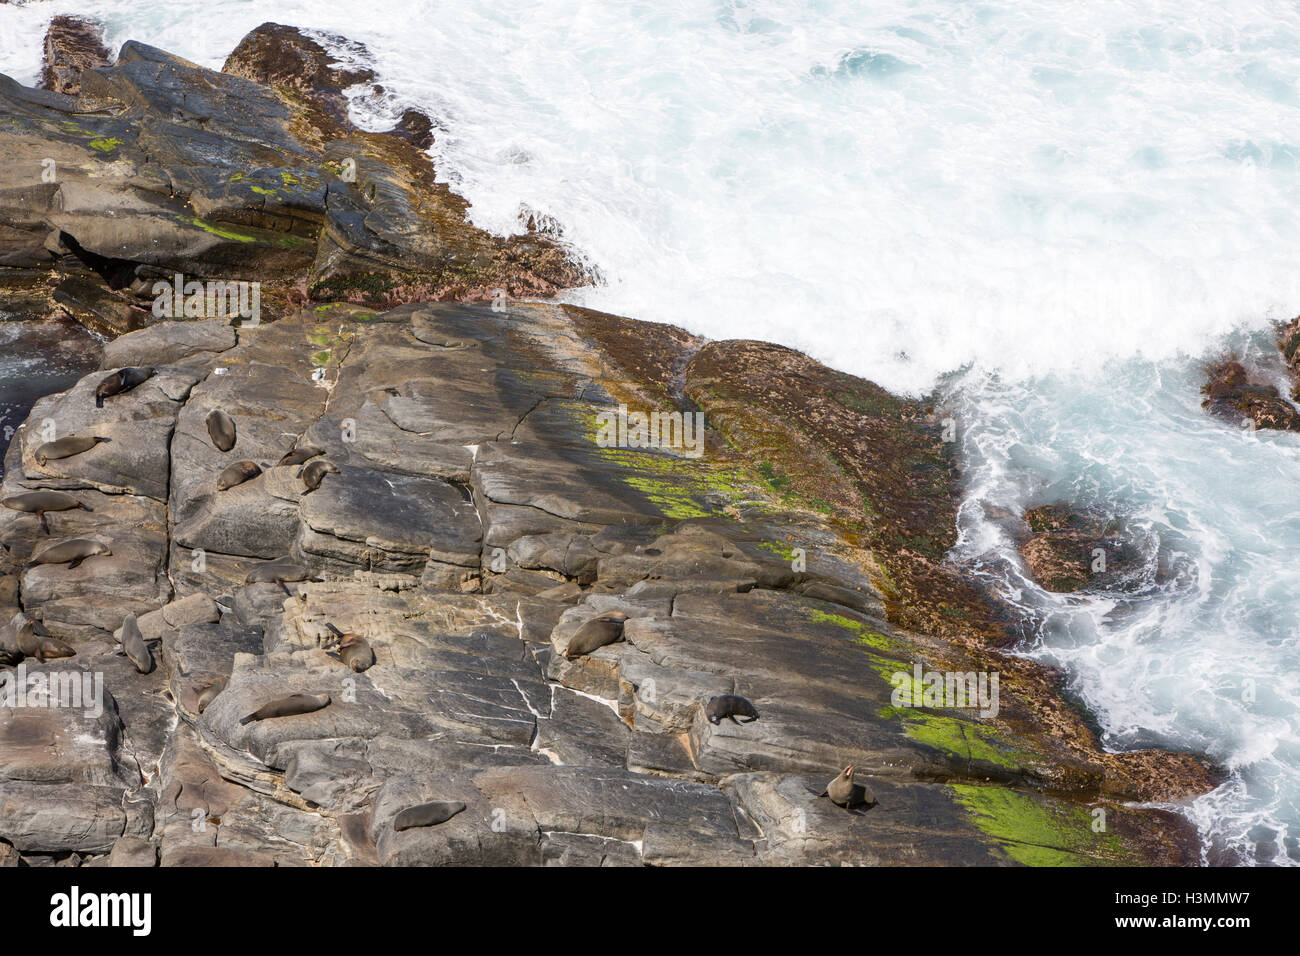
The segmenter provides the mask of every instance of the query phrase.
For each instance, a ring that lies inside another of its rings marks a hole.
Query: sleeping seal
[[[400,831],[420,827],[434,826],[445,822],[466,809],[466,804],[462,802],[435,801],[417,805],[403,809],[393,819],[393,830]]]
[[[87,558],[99,555],[111,556],[112,552],[107,546],[96,540],[88,538],[72,538],[49,545],[33,555],[27,566],[62,564],[67,563],[69,569],[75,569]]]
[[[565,652],[566,659],[571,660],[590,653],[601,647],[615,642],[621,639],[625,623],[629,616],[621,612],[608,612],[584,623],[570,641]]]
[[[236,428],[233,419],[223,411],[219,409],[213,409],[206,418],[206,426],[213,445],[222,452],[227,452],[233,448],[236,442]]]
[[[245,584],[270,583],[278,583],[289,594],[286,582],[300,582],[312,579],[313,573],[311,569],[294,561],[289,556],[264,562],[253,567],[246,576]]]
[[[272,718],[308,714],[324,708],[331,703],[329,694],[296,694],[271,701],[239,720],[241,725]]]
[[[285,454],[278,463],[279,466],[286,466],[301,465],[313,458],[325,454],[324,450],[310,444],[301,444]]]
[[[745,698],[735,695],[720,695],[710,699],[705,707],[706,716],[710,723],[717,725],[723,719],[730,719],[734,723],[747,723],[755,721],[760,717],[753,704]],[[737,715],[745,719],[741,721],[736,720]]]
[[[322,457],[311,461],[300,470],[299,475],[310,492],[317,489],[326,474],[331,473],[337,474],[340,470],[333,464]]]
[[[48,460],[63,459],[84,453],[102,442],[110,442],[108,438],[100,436],[86,436],[72,435],[53,441],[44,443],[35,450],[34,457],[39,465],[44,466]]]
[[[155,369],[151,367],[127,367],[114,372],[99,383],[95,390],[96,406],[102,409],[105,398],[130,391],[150,378],[155,374]]]
[[[359,673],[365,671],[375,663],[375,656],[373,650],[365,639],[353,634],[344,635],[338,649],[339,659],[353,671]]]
[[[138,626],[136,615],[132,613],[127,615],[123,622],[121,629],[121,646],[126,656],[141,674],[151,673],[155,664],[152,654],[141,633]]]
[[[202,714],[215,698],[224,690],[228,683],[228,678],[223,676],[215,679],[202,688],[195,687],[197,698],[197,713]]]
[[[93,511],[72,495],[56,491],[36,491],[19,494],[0,500],[0,505],[12,510],[35,514],[42,529],[48,534],[49,527],[45,517],[45,512],[77,509]]]
[[[217,481],[217,491],[222,492],[252,479],[261,474],[263,470],[254,462],[245,460],[234,463],[223,470],[220,474]]]

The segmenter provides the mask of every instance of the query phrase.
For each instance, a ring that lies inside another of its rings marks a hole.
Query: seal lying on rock
[[[238,721],[241,725],[272,718],[308,714],[324,708],[332,702],[329,694],[295,694],[290,696],[271,701]]]
[[[227,452],[233,448],[236,442],[236,428],[233,419],[220,409],[213,409],[206,418],[206,426],[214,447],[223,452]]]
[[[616,642],[622,638],[625,623],[629,616],[621,612],[608,612],[584,623],[570,641],[565,651],[565,659],[572,660],[590,653],[603,646]]]
[[[155,374],[155,369],[151,367],[126,367],[115,372],[99,383],[95,390],[96,406],[102,409],[105,398],[130,391],[150,378]]]
[[[705,709],[706,716],[710,723],[717,725],[723,719],[730,719],[734,724],[755,722],[759,717],[757,710],[751,702],[742,697],[734,695],[721,695],[711,698],[708,702]],[[737,715],[746,719],[740,721],[736,720]]]
[[[318,459],[310,462],[301,469],[298,476],[303,480],[309,492],[317,489],[326,474],[331,473],[337,474],[340,470],[337,466],[325,459]]]
[[[246,460],[233,463],[221,472],[217,480],[217,492],[222,492],[252,479],[256,477],[262,473],[262,469],[257,463]]]
[[[375,657],[372,649],[365,639],[355,634],[349,633],[345,634],[332,624],[327,624],[328,629],[338,636],[340,641],[335,653],[339,660],[355,672],[363,672],[375,663]]]
[[[313,458],[325,454],[324,450],[310,444],[302,444],[285,454],[279,462],[277,466],[288,466],[301,465]]]
[[[31,567],[40,565],[67,564],[69,569],[75,569],[87,558],[99,555],[111,556],[112,552],[107,546],[96,540],[88,538],[72,538],[49,545],[33,555],[27,566]]]
[[[34,457],[39,465],[44,466],[48,460],[62,459],[81,454],[103,442],[109,442],[110,438],[99,436],[85,436],[74,435],[42,444],[34,453]]]
[[[49,528],[45,516],[45,512],[78,509],[90,511],[93,510],[71,495],[56,491],[36,491],[19,494],[0,500],[0,505],[12,510],[35,514],[42,529],[48,534]]]
[[[433,801],[402,809],[393,819],[393,830],[398,831],[421,827],[434,826],[445,822],[466,809],[466,804],[462,802]]]
[[[853,782],[854,767],[850,765],[832,780],[828,784],[820,793],[808,787],[808,790],[820,797],[828,797],[835,804],[856,813],[859,807],[872,807],[878,802],[869,787]]]
[[[245,584],[270,583],[278,583],[288,593],[285,582],[299,582],[309,580],[313,575],[312,570],[287,557],[270,560],[258,565],[249,571],[245,579]]]
[[[193,688],[197,695],[197,713],[202,714],[215,698],[224,690],[228,683],[228,678],[223,676],[215,679],[205,686]]]
[[[154,661],[153,656],[139,629],[136,616],[134,613],[126,615],[121,628],[121,645],[124,653],[136,668],[139,673],[144,674],[150,673],[154,667]]]
[[[27,619],[17,627],[16,641],[18,648],[25,657],[35,658],[39,661],[75,656],[75,650],[69,645],[52,637],[38,634],[36,622]]]

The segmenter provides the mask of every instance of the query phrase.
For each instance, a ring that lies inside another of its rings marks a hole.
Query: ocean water
[[[1063,665],[1116,748],[1154,744],[1205,750],[1231,770],[1226,784],[1187,810],[1206,835],[1211,859],[1285,863],[1300,860],[1300,711],[1297,707],[1296,553],[1300,553],[1300,436],[1250,434],[1207,418],[1199,407],[1202,362],[1228,348],[1271,362],[1270,322],[1300,313],[1300,4],[1258,0],[1063,4],[1046,0],[668,0],[614,4],[552,0],[374,0],[363,7],[312,0],[280,0],[273,19],[365,42],[388,95],[356,90],[356,120],[379,129],[409,105],[429,110],[439,126],[432,154],[440,176],[471,201],[474,221],[499,233],[519,231],[528,211],[550,217],[603,281],[572,300],[710,335],[775,340],[901,392],[942,389],[955,413],[969,482],[954,559],[976,570],[1025,610],[1025,650]],[[1151,573],[1119,598],[1051,596],[1026,580],[991,505],[1014,513],[1059,498],[1120,513],[1143,532]],[[158,0],[39,0],[0,8],[0,71],[30,82],[40,69],[40,37],[54,12],[85,12],[105,22],[110,46],[136,37],[216,68],[244,33],[269,17],[264,1],[220,0],[200,5]]]

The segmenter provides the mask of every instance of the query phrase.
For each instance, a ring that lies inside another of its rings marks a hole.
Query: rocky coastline
[[[1061,694],[1062,675],[1007,652],[1011,637],[996,605],[944,558],[955,540],[958,476],[940,412],[767,342],[706,340],[680,329],[546,301],[593,278],[552,225],[521,209],[527,232],[504,240],[468,225],[463,201],[437,180],[423,150],[438,132],[436,119],[408,113],[390,133],[366,133],[349,125],[344,90],[375,77],[336,68],[320,43],[291,27],[267,23],[243,39],[219,74],[133,41],[108,66],[95,31],[58,20],[47,41],[46,90],[0,80],[0,305],[17,319],[65,313],[108,339],[98,369],[36,402],[6,451],[0,501],[59,491],[82,506],[42,514],[0,507],[0,639],[12,646],[25,621],[76,653],[44,660],[9,649],[7,671],[102,680],[102,710],[0,706],[0,865],[1190,865],[1204,861],[1196,831],[1173,807],[1215,786],[1218,772],[1196,754],[1103,751],[1091,722]],[[158,287],[185,282],[259,283],[259,315],[157,314]],[[608,423],[640,412],[705,423],[698,450],[609,441]],[[996,709],[910,695],[916,674],[998,675]],[[1068,555],[1116,529],[1047,512],[1031,521],[1047,576],[1055,534]],[[875,795],[870,808],[854,814],[815,794],[849,764]],[[628,615],[620,640],[573,657],[570,643],[586,622],[613,611]],[[328,706],[285,718],[246,721],[264,703],[291,694],[327,695]],[[50,542],[85,538],[107,548],[76,565],[31,562]],[[761,715],[754,723],[709,722],[707,700],[741,694]],[[312,489],[284,456],[310,444],[336,467]],[[131,614],[157,663],[144,674],[117,646]],[[401,812],[430,801],[465,807],[436,826],[398,826]],[[338,660],[338,633],[364,637],[375,663],[358,672]],[[143,383],[96,401],[96,388],[111,372],[152,367]],[[63,459],[37,453],[49,442],[72,434],[108,440]],[[273,560],[302,569],[285,580],[249,583],[249,573]],[[218,449],[208,419],[219,410],[234,423],[234,447]],[[218,475],[240,460],[257,466],[251,479],[218,491]],[[1058,587],[1108,586],[1058,573]]]

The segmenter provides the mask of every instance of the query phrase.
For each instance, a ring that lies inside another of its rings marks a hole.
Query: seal
[[[875,806],[877,802],[873,793],[867,786],[853,782],[854,768],[851,764],[828,783],[826,787],[820,792],[808,787],[809,791],[820,797],[827,797],[835,804],[855,813],[860,812],[858,808]]]
[[[110,438],[99,436],[88,436],[72,435],[53,441],[44,443],[35,450],[34,457],[39,465],[44,466],[48,460],[62,459],[81,454],[103,442],[109,442]]]
[[[313,458],[325,454],[324,450],[310,444],[301,444],[285,454],[279,462],[277,466],[288,466],[301,465]]]
[[[223,676],[215,679],[205,686],[193,688],[197,695],[197,711],[200,715],[226,687],[228,683],[228,678]]]
[[[26,657],[34,658],[42,662],[48,659],[61,658],[75,656],[75,650],[69,645],[52,637],[37,633],[37,623],[29,618],[16,627],[16,643],[19,651]]]
[[[135,613],[130,613],[124,620],[121,627],[121,645],[124,653],[136,668],[139,673],[144,674],[150,673],[154,667],[154,661],[153,656],[139,629]]]
[[[18,612],[8,623],[0,627],[0,666],[12,666],[21,662],[24,656],[17,639],[19,629],[26,620],[25,614]]]
[[[343,637],[338,649],[339,659],[354,672],[360,673],[365,671],[375,663],[375,656],[373,650],[365,639],[353,634],[348,634]]]
[[[236,442],[236,427],[232,418],[220,409],[213,409],[206,418],[206,426],[213,445],[222,452],[228,452],[233,448]]]
[[[220,493],[254,478],[262,473],[261,467],[254,462],[245,460],[230,465],[221,472],[217,481],[217,489]]]
[[[755,722],[760,716],[753,704],[745,698],[734,695],[721,695],[711,698],[708,702],[705,709],[706,716],[710,723],[717,725],[723,719],[729,719],[735,724]],[[737,715],[747,719],[737,721]]]
[[[416,805],[399,811],[393,819],[393,830],[402,831],[413,828],[435,826],[445,822],[466,809],[466,804],[462,802],[436,801]]]
[[[264,562],[253,567],[246,576],[245,584],[270,583],[278,583],[289,594],[284,582],[303,582],[313,577],[313,571],[287,557],[283,557]]]
[[[49,528],[45,516],[45,512],[79,509],[91,512],[90,508],[71,495],[56,491],[36,491],[19,494],[0,500],[0,505],[12,510],[35,514],[42,529],[48,534]]]
[[[628,619],[627,615],[621,612],[608,612],[584,623],[570,641],[565,651],[565,659],[572,660],[590,653],[603,646],[616,642],[622,638],[625,623]]]
[[[125,367],[113,373],[100,382],[95,390],[96,406],[102,409],[105,398],[128,392],[149,379],[155,374],[155,369],[151,367]]]
[[[331,473],[339,473],[339,468],[327,460],[322,458],[311,461],[300,470],[298,476],[303,480],[309,492],[317,489],[326,474]]]
[[[271,701],[241,719],[239,723],[244,726],[250,722],[273,718],[306,714],[322,709],[332,703],[329,694],[296,694]]]
[[[86,538],[73,538],[51,544],[33,555],[26,567],[67,563],[69,569],[75,569],[87,558],[99,555],[111,556],[112,552],[107,546],[97,540]]]

